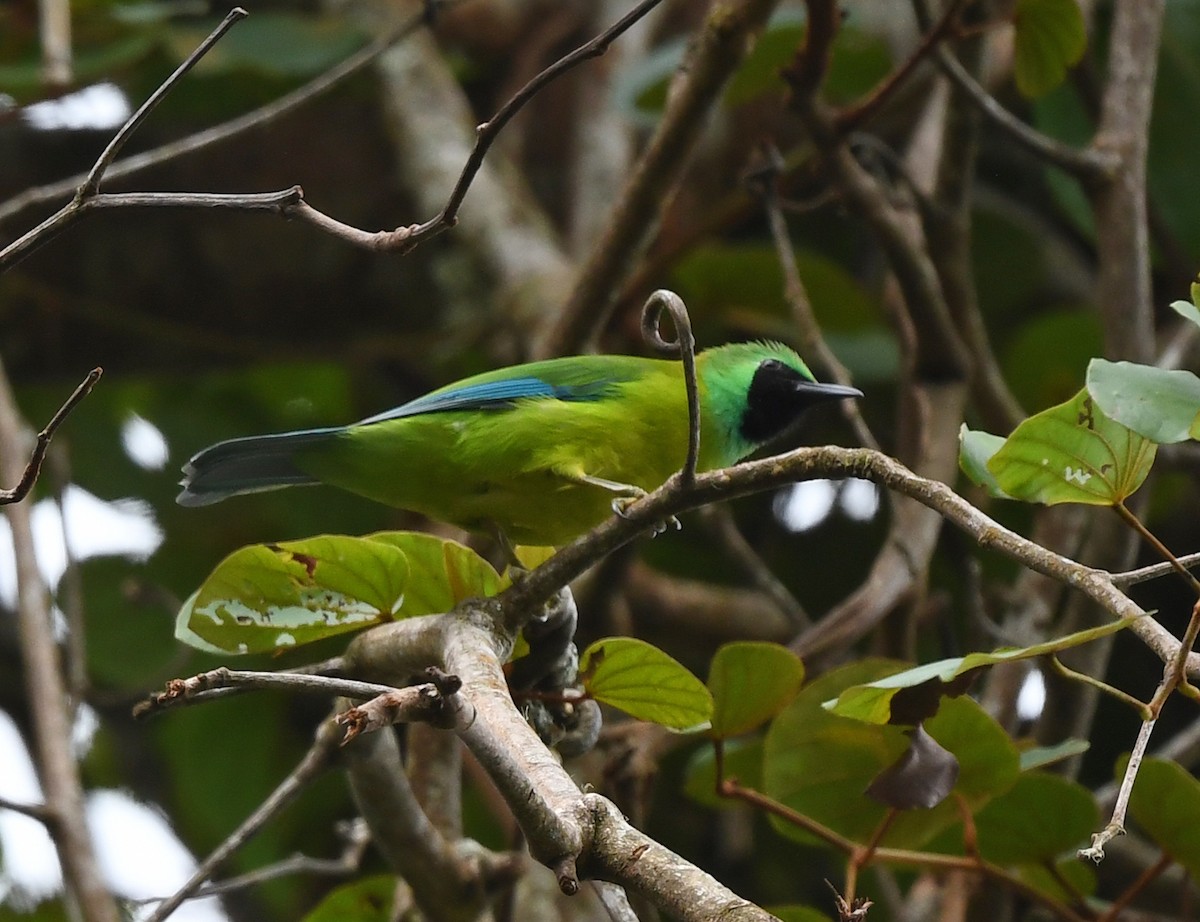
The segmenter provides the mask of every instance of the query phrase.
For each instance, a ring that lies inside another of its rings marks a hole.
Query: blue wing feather
[[[359,421],[356,425],[365,425],[419,415],[451,411],[478,410],[499,410],[511,408],[517,400],[536,398],[553,399],[573,402],[598,400],[610,390],[614,382],[610,380],[568,385],[554,385],[538,377],[526,376],[471,384],[431,393],[411,401],[401,406]]]

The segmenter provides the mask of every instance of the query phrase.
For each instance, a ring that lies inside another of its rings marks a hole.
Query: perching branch
[[[704,505],[767,490],[814,477],[857,477],[869,480],[916,501],[966,533],[982,548],[996,549],[1024,566],[1079,590],[1113,616],[1131,621],[1130,628],[1165,664],[1178,654],[1180,642],[1116,586],[1109,574],[1053,552],[1009,530],[966,501],[943,482],[919,477],[897,460],[872,450],[830,447],[802,448],[777,456],[698,475],[691,488],[671,482],[625,508],[623,516],[613,518],[560,550],[556,555],[491,601],[499,607],[507,623],[519,624],[556,591],[607,554],[651,529],[657,521]],[[1188,655],[1187,674],[1200,676],[1200,655]]]

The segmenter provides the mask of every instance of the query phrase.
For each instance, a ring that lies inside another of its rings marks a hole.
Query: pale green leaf
[[[1147,758],[1140,766],[1130,800],[1130,813],[1137,822],[1168,855],[1186,868],[1192,877],[1200,875],[1200,781],[1177,763],[1159,758]],[[1128,755],[1118,761],[1118,772],[1123,775],[1128,759]]]
[[[1002,437],[980,430],[970,430],[965,423],[960,428],[959,436],[960,440],[959,466],[971,481],[985,489],[989,495],[1004,498],[1010,498],[999,486],[994,476],[987,466],[988,462],[1005,441]]]
[[[637,718],[678,730],[702,729],[708,725],[713,711],[713,699],[707,688],[688,670],[667,654],[650,644],[634,638],[612,637],[595,641],[581,654],[580,675],[586,692],[596,700],[613,706]]]
[[[1053,746],[1045,746],[1022,750],[1020,754],[1020,766],[1022,771],[1027,771],[1047,766],[1083,753],[1087,752],[1090,747],[1090,741],[1073,738],[1069,738]]]
[[[1089,366],[1087,376],[1087,387],[1097,406],[1110,418],[1157,444],[1169,444],[1195,437],[1200,430],[1200,377],[1187,370],[1169,370],[1140,364],[1093,359]]]
[[[1182,300],[1176,300],[1169,305],[1182,317],[1200,327],[1200,310],[1195,303]],[[1200,294],[1197,290],[1200,286],[1193,282],[1192,289],[1193,298],[1196,298]]]

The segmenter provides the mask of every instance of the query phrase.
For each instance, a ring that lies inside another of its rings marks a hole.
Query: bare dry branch
[[[0,489],[0,505],[18,503],[26,497],[35,484],[50,443],[56,431],[69,414],[91,391],[99,380],[103,373],[101,368],[94,368],[85,378],[37,436],[30,458],[12,489]],[[7,443],[14,446],[21,444],[19,428]]]

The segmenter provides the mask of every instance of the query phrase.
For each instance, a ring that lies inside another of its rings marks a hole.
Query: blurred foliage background
[[[88,369],[102,364],[106,375],[54,443],[60,461],[37,489],[47,503],[67,481],[155,526],[163,543],[142,560],[98,541],[58,592],[77,579],[86,614],[90,696],[101,723],[83,767],[88,787],[120,787],[162,808],[193,852],[205,854],[257,804],[307,747],[324,705],[265,693],[133,723],[129,706],[165,680],[219,664],[172,639],[174,610],[222,556],[246,543],[421,525],[410,516],[321,488],[257,496],[198,511],[173,505],[180,464],[205,444],[231,436],[352,421],[458,377],[523,358],[533,332],[546,323],[454,229],[407,256],[366,253],[300,224],[261,214],[148,209],[104,211],[85,220],[0,277],[0,352],[28,420],[40,426]],[[636,313],[650,289],[670,286],[687,300],[702,345],[748,337],[796,338],[762,211],[743,180],[766,138],[803,164],[806,148],[777,72],[792,58],[804,28],[800,4],[783,2],[768,32],[730,86],[601,345],[606,351],[642,351]],[[1102,332],[1091,303],[1097,268],[1089,215],[1075,184],[984,124],[972,203],[972,258],[982,314],[1010,386],[1028,412],[1068,398],[1080,388],[1088,358],[1102,353]],[[432,193],[410,167],[387,114],[386,86],[370,68],[281,119],[104,187],[108,190],[271,191],[299,183],[317,208],[370,231],[426,219],[419,203]],[[91,83],[109,82],[132,107],[149,95],[225,11],[198,0],[73,2],[75,84],[48,93],[41,76],[34,0],[0,4],[0,200],[88,169],[114,128],[54,125],[50,108]],[[582,66],[536,98],[503,135],[492,156],[572,265],[591,242],[569,243],[582,225],[577,160],[596,104],[615,117],[635,151],[659,116],[668,80],[704,5],[670,1],[612,58]],[[250,2],[250,15],[169,96],[130,143],[128,154],[177,139],[262,105],[322,73],[373,35],[359,10],[304,2]],[[835,201],[820,201],[788,218],[800,270],[826,337],[867,395],[861,407],[885,446],[893,434],[900,352],[887,313],[886,264],[857,219]],[[1200,100],[1200,2],[1168,0],[1149,159],[1157,305],[1183,296],[1200,256],[1193,127]],[[770,836],[763,822],[700,808],[679,793],[693,746],[685,743],[664,756],[647,829],[754,901],[827,903],[821,877],[838,875],[829,856]],[[449,69],[481,121],[532,74],[591,34],[603,19],[589,4],[522,0],[468,0],[442,13],[433,31]],[[865,522],[836,504],[812,528],[789,528],[778,496],[738,502],[737,520],[807,610],[817,617],[860,583],[886,526],[886,508]],[[908,4],[848,1],[826,93],[834,102],[858,98],[910,51],[917,33]],[[1050,135],[1079,142],[1091,134],[1107,6],[1100,2],[1087,58],[1062,85],[1031,101],[1014,89],[1002,33],[991,48],[990,88],[1007,106]],[[294,852],[335,854],[334,821],[354,814],[342,779],[331,773],[235,856],[225,872],[245,871]],[[580,641],[628,629],[666,648],[702,675],[722,633],[655,619],[611,587],[585,594]],[[992,644],[961,607],[963,542],[945,533],[917,652],[923,660]],[[1171,453],[1152,487],[1148,524],[1179,553],[1200,547],[1197,486],[1187,450]],[[657,572],[737,587],[745,579],[693,518],[683,529],[632,551]],[[227,897],[231,918],[299,918],[331,884],[300,876]],[[869,130],[891,150],[909,143],[934,76],[924,68],[874,118]],[[1080,780],[1102,784],[1135,731],[1135,716],[1104,704]],[[0,610],[0,707],[28,729],[13,619]],[[1144,695],[1159,677],[1156,662],[1136,641],[1120,637],[1108,680]],[[125,446],[138,418],[162,434],[165,456],[139,462]],[[468,833],[499,846],[500,827],[478,796],[468,795]],[[2,215],[0,239],[12,240],[53,210],[45,204]],[[831,412],[811,421],[804,440],[850,443],[849,429]],[[789,196],[805,202],[821,190],[820,178],[802,166],[788,173]],[[1154,583],[1134,595],[1146,608],[1180,608],[1172,588]],[[330,648],[244,664],[249,668],[280,668],[337,651]],[[64,918],[59,905],[44,902],[32,916],[0,904],[0,918]],[[1029,526],[1030,510],[1000,505],[989,510],[1018,529]],[[762,637],[787,642],[790,629],[778,620],[763,624]],[[984,557],[989,572],[1011,570],[1006,562]],[[746,845],[747,830],[771,847]],[[798,893],[795,866],[809,868]],[[603,4],[608,19],[625,5]]]

